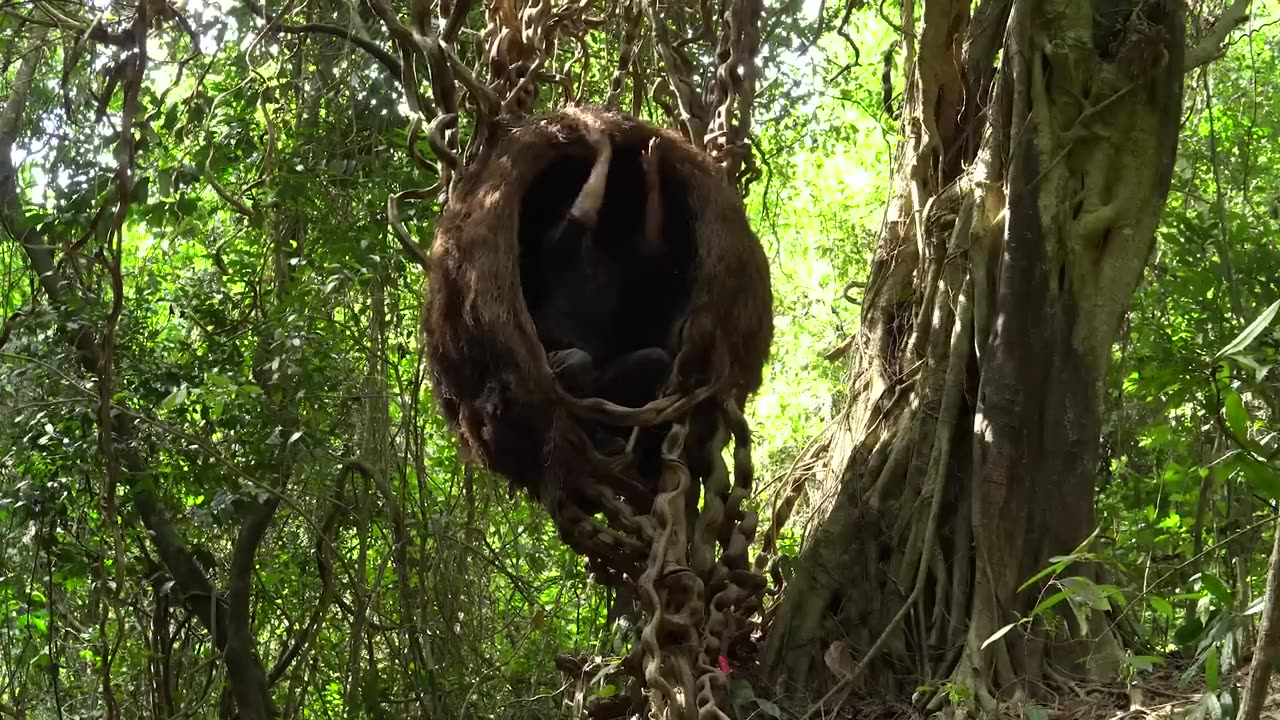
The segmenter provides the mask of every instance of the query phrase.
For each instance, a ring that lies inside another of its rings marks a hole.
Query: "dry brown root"
[[[684,504],[690,481],[688,469],[680,459],[683,454],[686,428],[682,422],[673,426],[663,447],[664,458],[660,493],[655,502],[654,513],[658,529],[646,566],[637,583],[642,607],[649,619],[640,635],[644,654],[644,674],[650,695],[651,717],[658,718],[689,716],[693,709],[693,681],[691,663],[686,648],[696,647],[697,631],[702,619],[689,612],[692,608],[701,609],[701,584],[696,575],[687,570],[687,527]],[[673,602],[676,595],[684,595],[686,602]]]

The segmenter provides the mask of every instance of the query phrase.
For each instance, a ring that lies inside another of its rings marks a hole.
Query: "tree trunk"
[[[1269,680],[1274,669],[1280,665],[1280,605],[1277,601],[1277,595],[1280,591],[1280,528],[1277,529],[1270,559],[1263,617],[1243,698],[1240,720],[1258,720],[1268,695]]]
[[[1051,642],[1042,622],[1023,625],[983,648],[995,631],[1024,617],[1044,595],[1047,578],[1018,593],[1018,587],[1057,556],[1073,551],[1094,529],[1093,507],[1103,379],[1114,338],[1152,249],[1172,170],[1181,106],[1184,42],[1181,4],[1172,0],[983,0],[973,9],[963,0],[924,0],[917,32],[913,0],[903,2],[908,71],[896,191],[872,266],[851,382],[851,400],[818,475],[813,529],[773,617],[762,661],[784,691],[820,693],[835,684],[908,694],[921,685],[949,682],[947,696],[975,699],[984,710],[994,707],[997,687],[1012,693],[1042,687],[1049,658],[1057,668],[1105,675],[1119,654],[1099,615],[1086,625],[1060,622]],[[822,657],[840,639],[861,663],[840,682],[822,667]]]

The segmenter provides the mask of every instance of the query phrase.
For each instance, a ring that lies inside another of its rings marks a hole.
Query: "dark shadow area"
[[[618,274],[618,302],[605,337],[593,338],[603,351],[595,359],[599,367],[633,351],[658,347],[674,353],[672,333],[687,309],[694,280],[696,248],[687,181],[676,172],[668,158],[659,159],[663,252],[647,257],[637,249],[645,224],[646,186],[641,156],[645,145],[615,143],[603,202],[592,240]],[[543,306],[553,283],[563,279],[548,272],[544,260],[546,238],[566,216],[588,176],[592,158],[586,145],[569,147],[546,167],[531,185],[521,202],[519,235],[521,283],[524,299],[531,312]]]

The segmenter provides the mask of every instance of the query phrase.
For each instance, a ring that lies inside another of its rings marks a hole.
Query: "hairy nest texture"
[[[598,487],[610,487],[618,496],[637,492],[634,464],[602,459],[580,429],[583,418],[620,425],[654,425],[675,418],[697,401],[717,399],[741,405],[758,386],[772,336],[771,291],[766,257],[750,228],[739,198],[712,161],[677,135],[626,116],[595,109],[571,109],[503,129],[458,181],[437,224],[432,253],[426,324],[429,357],[439,405],[469,451],[487,467],[503,475],[552,509],[562,498],[584,508],[599,509]],[[590,138],[592,126],[604,132],[614,151],[596,231],[603,236],[623,237],[643,223],[645,189],[641,156],[657,136],[662,149],[657,161],[668,272],[621,279],[623,296],[610,338],[602,341],[613,356],[642,347],[674,344],[675,367],[661,395],[644,408],[625,410],[611,403],[576,399],[567,394],[554,378],[528,304],[549,282],[534,261],[541,239],[569,209],[585,182],[595,155]]]

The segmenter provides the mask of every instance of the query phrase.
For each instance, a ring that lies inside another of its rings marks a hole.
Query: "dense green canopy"
[[[603,672],[626,654],[628,621],[557,536],[544,510],[468,463],[437,413],[422,354],[423,273],[388,221],[388,196],[430,186],[447,170],[429,147],[438,137],[463,156],[477,118],[477,99],[459,78],[450,102],[425,58],[412,79],[386,12],[406,22],[449,16],[454,3],[315,2],[274,7],[250,2],[29,2],[0,6],[0,718],[328,717],[571,718],[593,699],[626,693],[622,676]],[[1232,712],[1257,638],[1280,488],[1280,10],[1273,1],[1189,6],[1177,156],[1154,247],[1104,369],[1092,532],[1079,546],[1046,548],[1031,602],[993,620],[991,642],[1046,638],[1102,618],[1120,653],[1105,677],[1084,680],[1051,666],[1038,688],[1002,696],[1009,711],[1040,718],[1054,702],[1106,716],[1133,704],[1179,704]],[[787,2],[765,4],[752,108],[747,213],[770,258],[776,331],[764,386],[750,402],[760,537],[777,547],[774,581],[810,577],[826,521],[849,510],[846,467],[866,462],[850,434],[864,306],[911,155],[916,56],[928,58],[929,2]],[[685,37],[686,75],[715,84],[718,3],[493,2],[472,7],[448,52],[484,82],[501,85],[485,30],[543,6],[559,8],[529,112],[613,100],[623,110],[680,131],[682,102],[661,43]],[[773,659],[733,669],[728,694],[738,718],[800,716],[834,686],[870,712],[939,697],[958,708],[985,694],[958,681],[949,651],[932,657],[916,639],[958,619],[922,608],[883,649],[886,671],[844,683],[911,590],[917,564],[875,556],[902,596],[863,617],[850,608],[885,588],[846,587],[816,612],[813,663],[798,674]],[[426,191],[398,205],[411,240],[429,245],[440,198]],[[1089,129],[1057,128],[1092,140],[1131,129],[1103,112]],[[759,617],[762,649],[776,611],[792,601],[784,588]],[[1067,36],[1044,39],[1046,57],[1098,41]],[[1126,174],[1142,149],[1100,146]],[[848,636],[846,626],[871,616],[869,638]],[[1134,26],[1155,1],[1124,4]],[[922,546],[904,523],[897,546]],[[453,102],[456,125],[431,123]],[[972,512],[958,499],[945,512]]]

